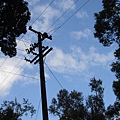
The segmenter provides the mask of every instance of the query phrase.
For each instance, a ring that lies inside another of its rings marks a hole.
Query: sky
[[[41,0],[27,0],[29,5],[28,6],[31,13],[31,20],[28,22],[27,27],[32,26],[33,29],[42,33],[46,32],[50,35],[52,35],[52,40],[46,39],[43,41],[43,45],[51,47],[54,49],[44,58],[45,76],[48,106],[50,105],[53,97],[56,97],[57,93],[62,89],[66,89],[69,91],[76,90],[80,92],[83,92],[83,96],[86,98],[90,93],[91,95],[90,89],[88,86],[90,79],[94,77],[103,81],[105,106],[107,106],[115,101],[115,97],[112,88],[112,84],[113,80],[116,80],[114,73],[111,72],[110,68],[110,64],[115,61],[113,53],[116,48],[115,44],[110,47],[103,47],[103,45],[99,43],[98,39],[94,37],[93,33],[95,32],[94,27],[95,21],[94,14],[102,10],[102,0]],[[13,58],[5,57],[1,51],[0,54],[0,104],[5,100],[13,100],[17,97],[18,102],[22,103],[22,99],[25,98],[29,100],[34,106],[38,113],[34,115],[33,118],[28,117],[24,117],[25,120],[38,120],[42,119],[40,84],[39,77],[39,64],[35,65],[25,61],[24,58],[32,59],[34,56],[26,53],[25,49],[29,48],[31,43],[37,42],[37,35],[34,33],[28,30],[26,34],[20,36],[17,40],[17,56]],[[49,120],[57,120],[58,118],[53,116],[49,113]]]

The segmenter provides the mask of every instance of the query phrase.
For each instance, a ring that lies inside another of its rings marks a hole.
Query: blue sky
[[[86,98],[90,92],[90,88],[87,86],[91,78],[96,77],[96,79],[101,79],[103,82],[103,86],[105,89],[104,93],[105,103],[106,106],[113,103],[115,99],[112,89],[112,81],[116,79],[114,75],[110,70],[110,64],[114,61],[114,57],[113,53],[116,46],[114,45],[110,47],[104,47],[100,44],[98,40],[94,38],[93,34],[94,32],[94,24],[95,22],[94,13],[102,10],[102,0],[89,0],[86,4],[86,1],[82,0],[53,0],[55,1],[49,0],[28,0],[29,8],[31,12],[31,19],[28,24],[28,26],[32,25],[33,29],[42,32],[47,32],[54,37],[52,41],[45,39],[42,44],[45,46],[53,47],[53,50],[46,56],[44,60],[46,64],[45,67],[46,85],[48,105],[49,106],[53,97],[57,97],[56,96],[59,90],[64,88],[69,91],[76,90],[83,93]],[[40,100],[40,108],[38,114],[33,117],[32,120],[37,120],[42,119],[41,103],[40,99],[41,99],[39,83],[39,67],[40,66],[28,63],[24,59],[24,55],[28,58],[34,58],[30,55],[27,55],[25,49],[28,48],[31,43],[37,42],[37,36],[32,32],[28,30],[27,34],[21,36],[17,38],[18,44],[17,48],[18,52],[17,57],[11,58],[5,57],[1,52],[0,65],[0,103],[5,100],[14,100],[15,97],[17,97],[18,101],[22,102],[22,98],[28,99],[35,107],[37,110]],[[56,120],[57,118],[49,114],[49,119]],[[26,116],[25,120],[30,120],[30,118]]]

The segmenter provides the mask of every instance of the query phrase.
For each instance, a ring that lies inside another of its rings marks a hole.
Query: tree
[[[23,99],[23,104],[18,103],[16,98],[15,101],[4,101],[2,105],[1,103],[0,114],[0,120],[22,120],[21,117],[25,114],[27,117],[29,111],[31,115],[31,117],[35,114],[36,110],[34,109],[33,105],[30,105],[32,104],[27,101],[29,100]]]
[[[52,102],[49,108],[50,113],[54,115],[59,117],[59,120],[120,120],[120,101],[119,91],[114,91],[116,94],[117,99],[116,100],[112,106],[111,104],[106,108],[108,109],[105,109],[104,100],[103,101],[104,95],[104,89],[102,86],[102,80],[96,80],[96,78],[92,78],[90,81],[89,86],[91,89],[91,93],[93,94],[88,95],[87,99],[84,99],[82,93],[74,90],[70,93],[66,90],[64,89],[59,91],[59,92],[57,95],[57,99],[55,98],[52,99]],[[118,83],[116,84],[117,86],[115,87],[119,89],[118,87]]]
[[[86,105],[88,110],[89,120],[105,120],[105,114],[104,116],[105,110],[105,108],[103,99],[104,95],[103,97],[104,89],[102,86],[102,82],[101,80],[97,80],[94,78],[93,77],[90,81],[89,86],[91,87],[91,91],[93,94],[88,96],[88,99],[86,101]]]
[[[105,46],[109,46],[114,43],[116,43],[118,46],[119,47],[115,50],[114,55],[117,60],[111,64],[112,68],[111,69],[112,72],[114,72],[117,79],[117,81],[114,81],[113,84],[113,90],[115,94],[116,96],[117,94],[117,98],[120,94],[120,83],[119,85],[120,81],[120,0],[102,0],[103,6],[103,10],[98,13],[95,13],[95,18],[96,22],[94,26],[95,30],[94,36],[97,38],[98,38],[99,42],[103,44]]]
[[[116,100],[113,105],[109,105],[107,108],[106,113],[106,117],[111,120],[115,120],[114,119],[116,120],[120,120],[120,80],[118,81],[114,81],[113,84],[113,89],[114,93],[116,96]]]
[[[107,108],[106,113],[106,118],[109,120],[120,120],[120,101],[118,100],[116,100],[113,105],[109,105]]]
[[[116,99],[120,100],[120,81],[114,81],[113,84],[113,89],[115,96],[116,94]]]
[[[28,3],[23,0],[0,0],[0,44],[1,50],[4,54],[9,56],[12,57],[16,55],[17,53],[16,47],[17,45],[16,41],[16,37],[19,37],[22,33],[25,34],[27,32],[26,27],[27,22],[30,20],[30,13],[28,7]]]
[[[87,116],[87,112],[86,108],[83,103],[83,99],[84,100],[81,92],[78,92],[74,90],[70,93],[65,89],[62,90],[61,89],[57,95],[57,99],[55,98],[52,99],[52,102],[49,108],[50,113],[54,115],[59,117],[60,120],[83,120],[83,119],[85,120]]]
[[[118,0],[102,0],[103,6],[103,10],[98,13],[95,13],[95,16],[96,22],[94,26],[95,30],[94,36],[99,39],[99,42],[103,44],[105,46],[110,46],[113,42],[117,43],[120,48],[120,21],[119,23],[120,19],[120,1]]]
[[[54,115],[59,117],[60,119],[61,120],[105,120],[105,108],[103,98],[104,88],[102,86],[102,82],[101,80],[97,80],[94,78],[92,78],[89,84],[89,85],[91,88],[91,92],[93,92],[93,94],[89,95],[88,96],[86,100],[83,97],[81,92],[78,92],[74,90],[70,93],[66,90],[64,89],[59,91],[59,93],[57,95],[57,99],[55,98],[52,99],[52,102],[49,108],[50,113]]]
[[[99,42],[103,44],[105,46],[109,46],[114,43],[117,43],[118,47],[117,51],[116,49],[114,53],[114,54],[117,59],[117,62],[113,62],[111,71],[116,73],[115,74],[115,75],[120,78],[120,67],[116,67],[119,66],[120,66],[120,21],[119,23],[120,19],[120,1],[118,0],[102,0],[103,6],[103,10],[98,13],[95,13],[95,16],[96,22],[94,26],[95,30],[94,36],[99,39]]]
[[[111,66],[112,66],[111,71],[115,73],[116,78],[118,79],[118,81],[120,81],[120,46],[119,49],[117,49],[114,53],[114,55],[116,57],[117,61],[112,63]],[[115,84],[113,83],[113,84]],[[113,86],[114,86],[114,85]]]

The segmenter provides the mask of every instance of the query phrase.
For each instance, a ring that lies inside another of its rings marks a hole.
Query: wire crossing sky
[[[64,88],[69,91],[76,90],[83,93],[84,96],[88,96],[90,93],[90,88],[87,86],[91,78],[96,77],[96,79],[101,79],[103,82],[103,87],[105,88],[104,97],[105,102],[106,106],[113,103],[115,99],[112,89],[112,82],[115,78],[114,74],[110,70],[110,65],[114,59],[113,51],[116,47],[114,46],[107,48],[103,47],[93,35],[94,31],[94,24],[95,22],[94,13],[99,12],[102,8],[102,1],[90,0],[31,0],[27,0],[31,14],[31,19],[29,22],[27,27],[32,26],[33,29],[42,33],[47,31],[49,35],[52,35],[52,41],[47,40],[43,41],[43,45],[52,47],[54,49],[45,57],[44,61],[47,95],[48,107],[51,103],[52,98],[56,96],[59,91]],[[26,34],[20,36],[17,40],[18,45],[17,48],[17,56],[13,58],[9,58],[5,56],[1,53],[0,62],[0,100],[1,104],[4,100],[14,100],[16,96],[19,102],[24,98],[28,99],[35,107],[37,111],[36,115],[32,118],[28,117],[23,117],[23,119],[28,120],[37,120],[42,119],[41,100],[40,88],[39,77],[39,68],[37,64],[36,65],[27,63],[24,59],[26,57],[31,59],[34,56],[28,55],[25,50],[29,48],[30,44],[37,42],[37,35],[28,30]],[[58,118],[53,116],[49,114],[49,120],[57,120]]]

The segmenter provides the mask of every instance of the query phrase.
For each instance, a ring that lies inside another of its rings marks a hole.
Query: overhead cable
[[[46,66],[55,79],[62,89],[64,89],[62,85],[53,73],[51,69],[50,69],[46,63],[45,64]]]
[[[45,31],[47,31],[57,22],[70,10],[79,0],[77,0],[64,12],[52,25]]]
[[[90,0],[87,0],[84,4],[77,9],[71,16],[62,23],[59,27],[55,28],[55,31],[51,34],[52,36],[55,32],[59,31],[57,30],[59,29],[72,18],[75,14],[87,4]],[[52,31],[53,31],[53,30],[52,29]]]

